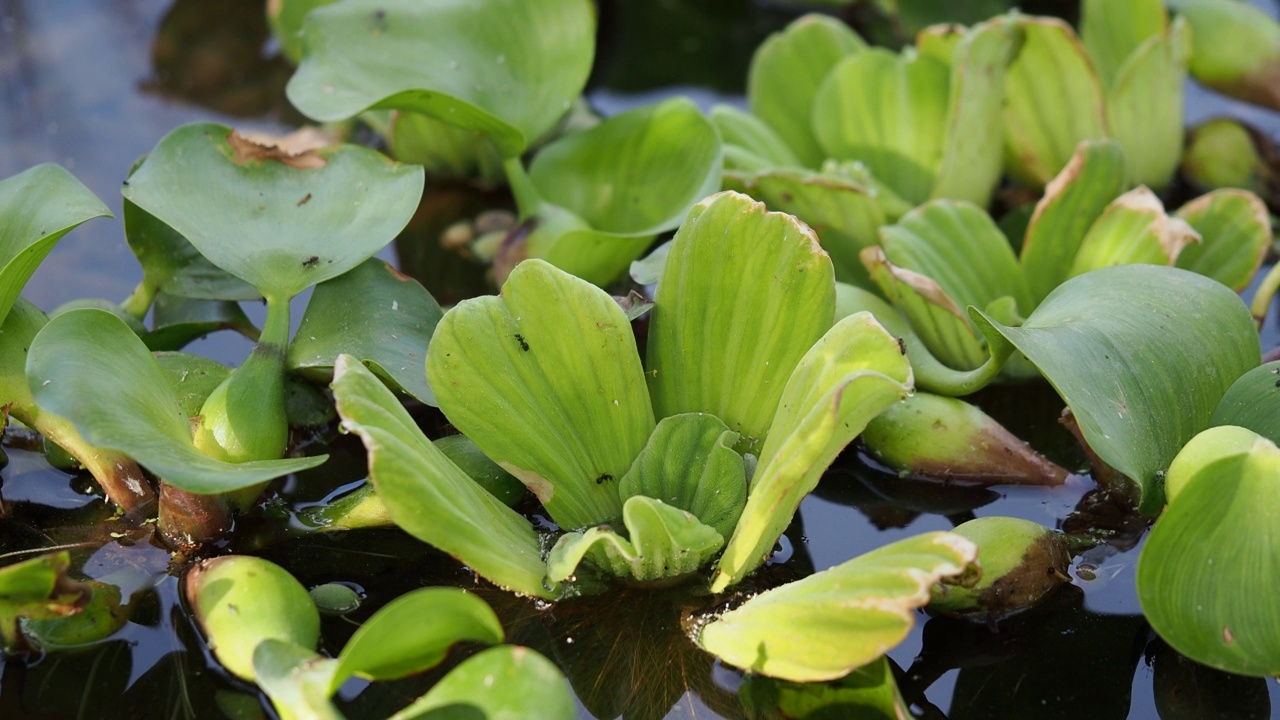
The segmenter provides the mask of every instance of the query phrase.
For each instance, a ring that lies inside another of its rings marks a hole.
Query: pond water
[[[784,578],[826,568],[893,540],[984,515],[1014,515],[1059,528],[1089,523],[1117,530],[1112,542],[1084,553],[1073,566],[1075,581],[1042,610],[1000,624],[999,630],[925,617],[891,657],[903,673],[899,683],[923,718],[1067,718],[1280,717],[1280,684],[1225,675],[1184,661],[1159,643],[1139,613],[1133,574],[1143,528],[1120,522],[1081,474],[1055,489],[970,488],[898,479],[849,451],[807,500],[766,576]],[[260,1],[230,0],[0,0],[0,178],[41,162],[62,163],[120,214],[119,185],[132,163],[173,127],[199,119],[245,127],[280,132],[298,121],[281,96],[290,71],[268,41]],[[72,545],[90,577],[108,577],[134,599],[132,620],[120,634],[91,650],[24,661],[0,659],[0,718],[250,718],[263,714],[255,693],[216,670],[181,608],[169,555],[142,537],[108,538],[96,526],[105,508],[86,480],[51,468],[35,452],[12,446],[0,482],[0,562],[6,553],[55,544]],[[333,581],[349,583],[367,597],[357,614],[325,620],[326,649],[336,652],[361,618],[408,589],[436,583],[475,586],[497,609],[512,639],[537,648],[563,667],[580,695],[581,717],[740,717],[734,696],[744,678],[689,645],[678,622],[681,613],[699,607],[696,597],[626,593],[543,608],[482,588],[452,560],[396,531],[363,531],[338,537],[280,533],[267,526],[238,528],[233,549],[258,553],[285,565],[307,586]],[[701,104],[736,100],[751,51],[763,36],[793,16],[779,8],[735,0],[652,4],[621,1],[602,6],[603,41],[591,98],[607,114],[674,92],[690,92]],[[67,236],[36,273],[24,295],[46,310],[79,297],[125,298],[141,276],[117,220],[95,220]],[[1055,418],[1060,406],[1047,386],[1032,385],[982,396],[987,409],[1068,468],[1085,466]],[[317,502],[342,485],[360,481],[364,456],[358,442],[329,430],[312,440],[335,455],[325,471],[293,478],[281,490],[282,512]],[[373,687],[349,682],[340,696],[349,717],[384,717],[438,680],[439,672]],[[466,288],[432,284],[480,275],[476,269],[442,270],[410,237],[384,252],[446,299]],[[1192,88],[1189,120],[1231,113],[1280,136],[1280,116]],[[225,333],[194,344],[193,350],[230,363],[244,357],[249,343]],[[465,212],[486,200],[445,194],[441,204]],[[1280,345],[1275,312],[1264,330],[1264,348]],[[435,427],[440,417],[425,411],[423,423]]]

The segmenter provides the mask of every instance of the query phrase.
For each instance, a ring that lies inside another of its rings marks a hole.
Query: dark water
[[[267,40],[259,2],[215,0],[0,0],[0,178],[41,162],[58,162],[72,171],[120,215],[119,185],[132,162],[179,123],[209,120],[278,132],[297,122],[280,93],[289,72]],[[1133,575],[1142,528],[1127,527],[1114,542],[1077,558],[1074,584],[1041,611],[1002,624],[999,632],[920,616],[916,629],[890,656],[904,672],[900,685],[922,717],[934,718],[1065,718],[1280,717],[1280,684],[1230,677],[1183,661],[1154,638],[1139,613]],[[254,691],[213,669],[179,603],[168,555],[141,538],[109,538],[99,526],[105,508],[87,481],[50,468],[37,453],[12,449],[0,489],[12,517],[0,517],[0,563],[8,552],[57,544],[73,547],[88,576],[109,580],[134,596],[132,621],[119,635],[89,651],[50,656],[33,662],[0,661],[0,718],[156,718],[259,717]],[[674,618],[698,602],[678,595],[612,597],[563,603],[550,610],[487,591],[513,639],[536,648],[563,666],[580,694],[583,717],[683,717],[732,716],[741,676],[690,646]],[[1053,527],[1108,523],[1107,506],[1089,507],[1093,484],[1082,475],[1053,490],[1006,488],[983,490],[907,482],[877,471],[849,452],[806,502],[770,574],[779,579],[831,566],[890,541],[983,515],[1016,515]],[[602,111],[614,112],[674,91],[691,93],[702,105],[737,98],[749,54],[764,34],[788,20],[788,12],[731,0],[698,4],[616,2],[602,7],[602,62],[591,98]],[[284,564],[307,586],[336,580],[351,583],[368,595],[365,607],[349,619],[326,619],[325,648],[335,653],[361,619],[398,594],[426,584],[474,585],[463,568],[394,530],[282,541],[265,528],[241,527],[234,549],[256,552]],[[117,220],[95,220],[64,238],[29,284],[24,295],[46,310],[81,296],[123,300],[141,277]],[[1054,419],[1058,408],[1046,388],[1033,386],[984,397],[988,409],[1069,467],[1081,465]],[[364,468],[359,444],[330,432],[318,440],[335,443],[327,472],[294,478],[280,493],[292,503],[317,502],[339,483],[359,480]],[[345,686],[340,699],[350,717],[383,717],[429,687],[439,672],[395,683]],[[1280,116],[1192,89],[1189,120],[1232,113],[1280,136]],[[430,277],[473,273],[425,269],[420,249],[406,241],[385,255],[419,271],[430,289],[449,294]],[[249,344],[225,334],[198,343],[193,349],[227,362],[243,358]],[[1264,330],[1264,347],[1280,344],[1275,312]],[[1157,695],[1185,702],[1182,715],[1157,706]],[[444,198],[441,205],[466,210],[482,200]]]

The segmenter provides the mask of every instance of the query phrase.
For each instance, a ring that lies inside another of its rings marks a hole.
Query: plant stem
[[[163,538],[174,548],[201,544],[215,541],[223,537],[230,528],[230,519],[226,500],[220,495],[199,495],[182,490],[166,483],[161,483],[158,527]]]
[[[518,210],[519,220],[524,221],[539,215],[544,202],[534,186],[519,157],[510,157],[503,160],[503,167]]]
[[[156,297],[158,289],[143,280],[135,288],[129,297],[121,303],[121,307],[124,311],[141,320],[145,317]]]
[[[1250,308],[1256,326],[1261,329],[1272,301],[1280,287],[1280,262],[1272,267],[1259,286],[1255,294]]]

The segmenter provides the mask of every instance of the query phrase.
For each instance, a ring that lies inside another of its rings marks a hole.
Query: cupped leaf
[[[1020,254],[1020,261],[1033,300],[1038,303],[1067,278],[1071,263],[1091,226],[1109,204],[1124,189],[1125,159],[1120,146],[1112,140],[1084,142],[1078,145],[1069,162],[1046,187],[1044,195],[1037,203],[1028,225]]]
[[[159,292],[186,298],[217,300],[256,300],[261,298],[260,293],[243,280],[215,265],[181,234],[126,198],[123,204],[123,218],[126,240],[142,268],[144,293],[156,300]],[[139,317],[145,314],[145,308],[135,308]]]
[[[1280,674],[1280,605],[1267,601],[1276,588],[1280,556],[1280,538],[1273,512],[1280,503],[1280,451],[1273,442],[1241,428],[1229,426],[1209,429],[1187,443],[1170,469],[1169,483],[1180,487],[1148,536],[1137,566],[1138,596],[1147,619],[1162,638],[1181,653],[1201,663],[1238,674],[1266,677]],[[1204,452],[1212,456],[1208,463],[1196,457]]]
[[[800,167],[801,163],[792,150],[777,132],[761,119],[731,105],[720,104],[713,107],[708,117],[719,133],[725,148],[725,167],[740,170],[759,170],[778,167]]]
[[[966,200],[985,207],[1002,173],[1004,134],[1001,116],[1004,98],[1004,77],[1008,65],[1021,47],[1022,33],[1018,23],[1007,17],[1000,17],[976,26],[964,34],[950,57],[950,93],[942,158],[930,197]]]
[[[268,638],[258,643],[251,656],[255,682],[268,696],[282,720],[346,720],[331,701],[327,686],[338,661],[320,655],[313,650],[287,640]]]
[[[70,564],[70,554],[64,551],[45,554],[0,568],[0,639],[4,649],[15,648],[19,640],[19,618],[48,619],[68,616],[78,612],[89,600],[92,587],[72,580],[67,574]]]
[[[1145,184],[1157,189],[1164,189],[1172,180],[1182,154],[1183,138],[1183,97],[1191,39],[1186,19],[1178,18],[1167,30],[1143,43],[1120,67],[1114,83],[1108,91],[1106,108],[1109,132],[1123,147],[1128,161],[1128,178],[1130,182]]]
[[[1248,311],[1233,291],[1208,278],[1175,268],[1147,265],[1129,265],[1098,270],[1075,278],[1057,288],[1019,328],[995,323],[978,312],[970,311],[987,337],[993,355],[1005,357],[1015,348],[1028,358],[1057,390],[1071,409],[1090,447],[1101,459],[1138,484],[1143,513],[1156,514],[1164,502],[1160,478],[1183,444],[1208,426],[1215,407],[1233,381],[1258,363],[1262,348]]]
[[[415,280],[393,269],[383,260],[370,258],[347,273],[319,285],[313,293],[287,354],[286,363],[289,369],[320,379],[330,378],[337,355],[345,353],[358,357],[387,383],[422,402],[434,405],[435,399],[425,375],[426,352],[432,335],[443,313],[435,299]]]
[[[1105,0],[1085,0],[1082,4],[1080,31],[1081,40],[1104,86],[1109,87],[1115,84],[1123,66],[1145,42],[1164,33],[1169,25],[1168,15],[1162,0],[1134,0],[1118,3]]]
[[[1222,397],[1213,414],[1210,424],[1214,426],[1230,425],[1244,427],[1276,443],[1280,443],[1280,361],[1273,361],[1251,369],[1235,380]]]
[[[1264,203],[1254,193],[1233,189],[1214,190],[1191,201],[1177,210],[1174,216],[1185,221],[1203,237],[1203,243],[1188,247],[1177,257],[1177,266],[1211,277],[1237,291],[1242,291],[1248,284],[1259,267],[1270,245],[1272,234],[1270,216]]]
[[[619,489],[623,498],[642,495],[691,513],[702,523],[713,528],[724,537],[728,537],[736,525],[746,500],[747,481],[743,459],[733,448],[739,436],[713,415],[690,413],[666,417],[658,423],[644,448],[621,481]]]
[[[898,343],[869,313],[860,313],[840,320],[802,358],[787,383],[751,481],[747,505],[717,567],[711,590],[716,593],[739,581],[761,564],[793,517],[802,499],[812,490],[835,457],[878,414],[904,397],[912,387],[911,367]]]
[[[1146,186],[1141,186],[1115,199],[1092,226],[1079,247],[1070,268],[1070,275],[1074,276],[1104,267],[1137,263],[1172,265],[1186,246],[1200,242],[1201,238],[1190,225],[1181,219],[1168,217],[1159,199]]]
[[[340,355],[335,365],[334,397],[345,428],[360,435],[369,454],[369,476],[392,519],[407,532],[461,560],[485,578],[504,588],[535,597],[553,597],[555,589],[543,586],[544,567],[537,534],[527,521],[477,484],[426,439],[396,397],[375,376],[352,356]]]
[[[865,42],[839,20],[824,15],[808,14],[791,23],[783,32],[773,34],[757,49],[748,72],[747,95],[751,111],[776,131],[805,166],[816,167],[828,156],[819,145],[813,131],[811,109],[818,88],[831,70],[845,57],[865,49]]]
[[[763,205],[737,193],[725,192],[698,203],[678,231],[656,293],[648,347],[649,386],[658,418],[692,411],[713,414],[741,435],[738,450],[753,451],[763,445],[787,379],[806,350],[832,325],[835,292],[831,263],[811,230],[788,215],[766,212]]]
[[[597,481],[606,476],[622,478],[646,442],[655,424],[631,326],[614,299],[601,290],[536,259],[520,263],[508,278],[500,297],[484,297],[462,302],[446,314],[438,326],[428,353],[427,374],[441,407],[451,423],[533,491],[556,522],[568,529],[619,519],[622,505],[615,485]]]
[[[915,610],[928,602],[930,587],[937,581],[967,572],[977,555],[976,545],[955,534],[936,532],[911,537],[886,546],[799,581],[762,593],[703,627],[695,638],[700,646],[730,664],[762,675],[800,682],[836,679],[876,659],[904,639],[914,623]]]
[[[1016,180],[1037,187],[1047,183],[1065,167],[1081,141],[1105,138],[1107,134],[1102,85],[1082,45],[1068,24],[1057,18],[1025,16],[1019,20],[1026,39],[1017,57],[1010,65],[1005,77],[1005,167]]]
[[[428,587],[400,596],[379,610],[361,625],[342,649],[329,684],[331,694],[354,674],[376,680],[394,679],[431,668],[443,661],[452,645],[466,641],[493,644],[503,642],[504,634],[498,618],[483,600],[458,588]]]
[[[392,156],[400,161],[423,165],[426,175],[433,180],[477,180],[484,185],[499,186],[506,182],[502,163],[503,159],[496,146],[479,131],[455,126],[433,117],[415,112],[402,112],[393,113],[387,136]]]
[[[692,513],[650,497],[635,494],[623,504],[623,524],[626,529],[625,535],[605,525],[566,534],[559,539],[548,557],[547,570],[549,579],[555,583],[572,578],[583,560],[590,560],[596,568],[614,577],[627,578],[640,583],[652,583],[675,580],[693,573],[706,563],[723,547],[724,537],[715,529],[701,522]]]
[[[501,646],[484,651],[466,660],[441,680],[426,694],[406,708],[392,716],[389,720],[411,720],[449,716],[487,718],[495,720],[571,720],[577,716],[572,692],[568,683],[555,665],[534,650],[519,646]]]
[[[181,126],[164,137],[123,189],[125,197],[184,236],[211,262],[252,285],[263,296],[285,299],[308,287],[345,273],[381,249],[402,229],[417,208],[423,185],[422,168],[397,164],[368,149],[346,145],[292,152],[275,145],[260,145],[225,127],[208,122]]]
[[[813,107],[813,128],[818,141],[828,156],[843,160],[858,160],[866,164],[872,174],[909,202],[918,204],[931,196],[946,139],[950,84],[947,66],[933,58],[909,53],[898,56],[882,49],[873,49],[845,58],[833,69],[816,92]]]
[[[415,111],[457,126],[486,133],[505,157],[517,156],[555,124],[584,87],[594,55],[594,13],[588,0],[494,0],[424,4],[415,0],[355,0],[311,12],[304,23],[305,57],[286,89],[291,102],[305,114],[320,121],[343,120],[373,107]]]
[[[32,341],[27,361],[27,376],[35,402],[43,409],[69,419],[89,443],[127,454],[166,482],[185,491],[200,494],[221,494],[257,485],[286,474],[314,467],[328,459],[323,456],[230,463],[216,460],[198,451],[193,443],[190,423],[157,362],[142,342],[120,319],[102,310],[80,308],[53,318]]]
[[[212,391],[232,373],[231,368],[207,357],[181,352],[158,352],[153,355],[184,415],[189,418],[198,415],[201,407]]]
[[[27,281],[61,237],[88,220],[112,215],[106,206],[86,187],[59,165],[42,164],[0,181],[0,322],[4,319]]]

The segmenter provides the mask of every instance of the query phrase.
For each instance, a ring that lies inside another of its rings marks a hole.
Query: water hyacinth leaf
[[[68,419],[90,444],[125,453],[173,486],[196,494],[219,494],[254,486],[283,475],[315,467],[325,461],[328,455],[232,463],[216,460],[195,449],[187,416],[156,361],[143,343],[120,319],[100,309],[73,310],[51,320],[33,340],[25,368],[35,402],[43,409]]]
[[[435,405],[435,399],[425,375],[426,352],[432,335],[443,313],[437,302],[417,281],[397,271],[380,258],[370,258],[345,274],[316,286],[286,356],[286,367],[317,380],[330,379],[336,356],[345,353],[357,357],[369,365],[373,372],[393,387],[424,403]]]
[[[733,448],[739,437],[716,416],[699,413],[673,415],[661,420],[626,475],[620,479],[619,491],[623,497],[642,495],[692,513],[700,522],[713,528],[724,537],[728,537],[736,525],[746,500],[747,481],[743,459]]]
[[[1119,3],[1102,0],[1084,0],[1081,11],[1080,38],[1104,86],[1112,87],[1125,64],[1139,48],[1152,38],[1164,34],[1169,25],[1168,15],[1162,0],[1135,0]]]
[[[162,139],[123,190],[125,197],[177,231],[217,266],[246,281],[265,296],[286,299],[308,287],[346,272],[380,250],[404,227],[417,207],[423,185],[422,168],[394,163],[374,151],[354,146],[332,146],[295,152],[278,145],[260,145],[217,123],[200,123],[181,126]],[[204,179],[199,184],[188,182],[193,173]]]
[[[966,200],[985,207],[1002,173],[1004,136],[1001,115],[1004,98],[1004,77],[1007,66],[1020,49],[1022,36],[1019,24],[1005,16],[976,26],[962,36],[950,61],[950,95],[946,125],[947,133],[935,182],[930,197]]]
[[[912,386],[912,370],[897,341],[868,313],[859,313],[840,320],[804,356],[789,379],[751,481],[746,509],[718,564],[711,591],[718,592],[739,581],[761,564],[789,523],[803,498],[816,486],[822,474],[843,448],[857,436],[871,419],[906,396]]]
[[[835,67],[817,90],[813,106],[813,128],[820,145],[830,158],[862,161],[875,177],[909,202],[918,203],[928,199],[932,193],[946,138],[950,84],[947,66],[930,57],[909,54],[898,56],[882,49],[873,49],[845,58]]]
[[[452,435],[436,439],[432,442],[455,465],[505,505],[512,507],[529,495],[527,488],[517,479],[487,456],[466,435]]]
[[[1202,244],[1187,247],[1177,258],[1177,266],[1211,277],[1239,292],[1247,286],[1261,264],[1270,245],[1272,234],[1270,216],[1265,204],[1251,192],[1233,189],[1214,190],[1189,202],[1174,212],[1175,217],[1184,220],[1203,237]]]
[[[585,558],[614,577],[628,578],[641,583],[667,581],[691,574],[707,562],[723,547],[724,537],[715,529],[701,522],[692,513],[654,498],[637,495],[627,499],[623,506],[623,523],[627,531],[625,536],[606,525],[566,534],[559,539],[548,557],[547,568],[549,580],[558,582],[571,578]]]
[[[0,641],[6,649],[16,647],[19,641],[18,618],[48,619],[68,616],[78,611],[89,599],[91,588],[66,576],[70,565],[70,555],[65,550],[46,554],[0,568]]]
[[[622,504],[614,484],[596,481],[606,476],[622,478],[650,435],[655,423],[631,327],[615,300],[601,290],[542,261],[528,260],[515,267],[500,295],[464,301],[448,312],[438,325],[428,354],[427,373],[442,410],[453,424],[487,454],[528,486],[560,526],[573,529],[620,518]]]
[[[484,2],[422,4],[416,0],[358,0],[316,10],[304,22],[305,58],[286,88],[290,101],[308,116],[321,121],[345,120],[367,109],[389,108],[416,112],[489,136],[505,158],[517,156],[555,125],[584,87],[594,55],[595,22],[592,7],[586,0],[488,0]]]
[[[1068,24],[1057,18],[1024,16],[1019,19],[1025,39],[1017,58],[1010,64],[1005,77],[1005,168],[1014,179],[1034,187],[1044,186],[1065,167],[1081,141],[1107,137],[1102,85],[1082,45]]]
[[[1070,407],[1088,444],[1099,457],[1135,483],[1141,494],[1141,512],[1155,515],[1165,502],[1159,478],[1182,446],[1207,426],[1222,396],[1235,379],[1258,364],[1262,348],[1248,311],[1235,293],[1214,280],[1176,268],[1147,265],[1128,265],[1097,270],[1077,277],[1057,288],[1019,328],[1002,325],[971,311],[987,338],[993,354],[1004,358],[1016,347],[1035,365]]]
[[[980,336],[964,317],[955,301],[932,279],[919,273],[896,266],[888,261],[882,248],[877,246],[863,250],[861,257],[872,279],[897,310],[910,319],[911,327],[929,354],[938,358],[945,366],[954,370],[971,370],[982,366],[988,357]]]
[[[1250,370],[1235,381],[1223,396],[1213,414],[1211,421],[1212,426],[1232,425],[1244,427],[1276,443],[1280,443],[1280,361],[1272,361]]]
[[[260,293],[243,280],[215,265],[177,231],[129,200],[124,199],[122,215],[127,243],[143,269],[142,285],[147,295],[156,298],[160,292],[187,298],[217,300],[256,300],[261,298]],[[137,308],[140,312],[145,315],[145,308]]]
[[[1249,454],[1259,443],[1260,435],[1245,427],[1234,425],[1215,425],[1197,435],[1175,458],[1166,475],[1165,489],[1167,502],[1172,504],[1185,489],[1208,468],[1221,461],[1228,460]]]
[[[774,169],[738,179],[725,185],[751,196],[776,211],[793,215],[805,223],[816,233],[823,248],[830,256],[836,279],[853,284],[870,286],[870,280],[857,255],[861,250],[877,241],[879,229],[888,219],[876,191],[859,181],[833,170]]]
[[[256,340],[261,335],[256,326],[251,322],[238,303],[229,301],[206,300],[177,296],[161,291],[154,296],[152,306],[152,329],[142,334],[143,342],[154,351],[171,351],[178,350],[195,340],[217,331],[231,329],[252,340]]]
[[[270,698],[281,720],[346,720],[331,702],[328,690],[329,680],[337,664],[336,660],[323,657],[313,650],[286,640],[268,638],[261,641],[254,650],[252,659],[255,682]]]
[[[1195,45],[1190,61],[1190,71],[1197,81],[1222,93],[1274,109],[1280,109],[1280,85],[1275,81],[1280,68],[1280,24],[1259,7],[1231,0],[1168,0],[1169,7],[1189,22],[1195,38]]]
[[[741,436],[737,450],[755,452],[763,444],[789,375],[807,349],[832,325],[835,297],[832,264],[811,230],[787,214],[766,212],[763,205],[737,193],[722,192],[697,204],[677,233],[656,292],[648,346],[649,387],[658,418],[694,411],[715,415]]]
[[[504,588],[535,597],[553,597],[553,588],[543,587],[544,568],[537,534],[524,518],[506,506],[471,479],[427,439],[391,391],[352,356],[341,355],[335,365],[335,377],[331,387],[345,428],[361,436],[369,455],[369,477],[392,519],[405,531],[464,562],[478,574]]]
[[[88,220],[111,215],[107,207],[86,187],[59,165],[42,164],[0,181],[0,322],[4,318],[28,280],[61,237]]]
[[[1159,199],[1147,187],[1141,186],[1115,199],[1092,226],[1079,247],[1070,269],[1070,275],[1074,277],[1099,268],[1136,263],[1172,265],[1185,247],[1201,241],[1200,235],[1182,219],[1168,217]]]
[[[434,180],[443,179],[477,180],[490,185],[502,185],[505,181],[505,173],[502,166],[502,157],[495,146],[479,131],[454,126],[430,116],[414,112],[401,111],[393,114],[387,138],[393,156],[399,161],[423,165],[427,176]]]
[[[1036,304],[1067,279],[1070,266],[1090,227],[1112,201],[1124,188],[1125,158],[1119,145],[1111,140],[1084,142],[1077,146],[1069,162],[1046,187],[1044,195],[1037,203],[1027,227],[1020,255],[1024,276]]]
[[[497,617],[483,600],[458,588],[432,587],[417,590],[397,598],[380,609],[357,629],[340,653],[329,686],[330,693],[334,692],[349,678],[355,675],[377,680],[395,679],[431,668],[443,661],[451,647],[460,642],[501,643],[504,637],[503,629]]]
[[[730,105],[721,104],[713,107],[709,117],[722,138],[726,153],[726,168],[754,170],[775,167],[798,167],[802,164],[783,138],[760,118]],[[744,167],[732,161],[734,156],[729,154],[731,147],[747,154],[757,163],[757,167]]]
[[[296,64],[303,58],[303,43],[302,34],[304,19],[309,12],[318,7],[331,4],[337,0],[269,0],[266,9],[266,15],[273,34],[280,43],[281,51],[290,62]]]
[[[685,98],[675,98],[614,116],[588,130],[569,135],[540,150],[529,169],[529,179],[541,200],[565,209],[584,221],[591,230],[618,239],[647,238],[677,226],[694,202],[720,188],[722,160],[719,134],[694,103]],[[551,259],[558,238],[552,234],[535,232],[529,241],[529,256]],[[623,263],[601,269],[587,279],[602,282],[614,279],[638,253],[632,253]]]
[[[808,14],[796,20],[781,32],[770,36],[756,51],[748,71],[747,96],[751,112],[775,130],[805,167],[817,167],[827,156],[814,135],[811,110],[818,87],[841,59],[866,48],[865,42],[839,20],[824,15]]]
[[[121,591],[117,586],[94,580],[87,580],[83,584],[89,599],[73,614],[61,617],[32,618],[24,617],[20,620],[21,632],[28,641],[47,652],[71,649],[104,640],[124,627],[129,619],[129,608],[122,606]]]
[[[568,683],[555,665],[537,652],[523,646],[502,646],[486,650],[466,660],[437,683],[430,691],[406,708],[392,716],[389,720],[412,720],[456,715],[511,720],[571,720],[577,716],[573,695]]]
[[[1123,146],[1128,163],[1128,178],[1130,182],[1145,184],[1161,190],[1170,183],[1178,166],[1183,146],[1183,91],[1186,81],[1188,56],[1191,46],[1189,27],[1183,18],[1178,18],[1165,33],[1147,40],[1121,67],[1114,83],[1107,94],[1107,113],[1109,133]]]
[[[1273,442],[1242,429],[1228,426],[1207,430],[1187,444],[1170,470],[1170,482],[1181,486],[1155,524],[1143,548],[1137,568],[1138,595],[1145,615],[1157,633],[1177,651],[1203,664],[1238,674],[1264,677],[1280,674],[1280,606],[1260,600],[1272,593],[1277,584],[1276,570],[1280,565],[1280,536],[1274,518],[1274,509],[1280,501],[1280,453]],[[1237,452],[1224,453],[1218,435],[1231,435],[1228,445],[1236,445]],[[1193,457],[1186,467],[1195,471],[1191,477],[1181,478],[1184,456]],[[1217,457],[1202,464],[1194,456],[1205,451]],[[1252,434],[1252,441],[1244,445],[1240,434]]]
[[[901,642],[914,624],[915,610],[928,602],[930,587],[938,580],[964,574],[976,557],[978,548],[969,541],[951,533],[934,532],[903,539],[811,576],[760,594],[703,627],[696,639],[700,646],[730,664],[761,675],[799,682],[833,680],[867,664]]]
[[[185,417],[192,417],[198,414],[204,402],[217,386],[231,374],[231,368],[204,356],[180,352],[158,352],[153,355]]]

